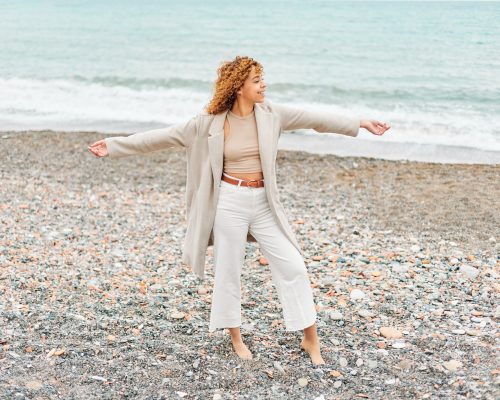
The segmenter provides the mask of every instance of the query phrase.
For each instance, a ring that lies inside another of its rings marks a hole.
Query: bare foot
[[[242,359],[246,360],[250,360],[253,358],[252,354],[246,345],[241,341],[242,342],[233,342],[233,347],[238,356]]]
[[[247,347],[242,340],[240,329],[238,326],[233,328],[228,328],[230,334],[233,347],[238,356],[242,359],[247,360],[252,360],[252,355],[250,351]]]
[[[301,344],[301,348],[307,352],[310,356],[311,360],[314,365],[320,365],[325,364],[325,362],[322,357],[320,353],[320,348],[319,343],[318,341],[314,342],[309,341],[305,339],[302,339]]]

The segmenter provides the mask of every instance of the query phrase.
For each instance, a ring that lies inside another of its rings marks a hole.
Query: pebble
[[[43,387],[43,383],[41,381],[35,380],[31,380],[33,381],[28,381],[25,386],[26,386],[27,389],[32,390],[38,390],[42,388]]]
[[[413,363],[410,360],[404,359],[398,363],[398,368],[405,370],[410,369]]]
[[[273,365],[280,373],[284,374],[285,372],[285,371],[281,365],[279,361],[274,361]]]
[[[338,321],[343,319],[343,314],[340,312],[337,311],[333,311],[329,313],[329,317],[331,320]]]
[[[443,363],[443,366],[448,370],[452,372],[456,371],[462,367],[464,365],[459,361],[453,359]]]
[[[396,349],[401,349],[406,347],[406,343],[403,341],[396,341],[392,343],[392,347]]]
[[[304,378],[299,378],[297,382],[298,382],[299,386],[304,387],[308,385],[308,379]]]
[[[380,334],[384,337],[390,339],[397,339],[403,337],[402,332],[394,328],[385,326],[380,328],[379,327]]]
[[[358,315],[365,318],[370,318],[374,316],[375,314],[369,310],[365,309],[361,309],[358,311]]]
[[[342,381],[338,380],[336,381],[335,381],[333,385],[335,389],[336,388],[337,389],[341,387],[342,383]]]
[[[464,265],[466,264],[460,266],[459,271],[463,274],[468,278],[472,280],[474,280],[480,274],[480,270],[468,265]]]
[[[174,311],[171,315],[172,318],[177,319],[181,319],[185,317],[187,315],[184,312]]]
[[[348,360],[346,358],[342,357],[340,357],[339,360],[339,365],[343,367],[346,367],[348,364]]]
[[[365,298],[366,294],[362,291],[358,289],[353,289],[350,293],[350,299],[356,301]]]

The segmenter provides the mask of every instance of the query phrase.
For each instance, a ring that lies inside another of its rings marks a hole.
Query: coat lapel
[[[271,176],[272,167],[273,141],[273,117],[272,113],[266,111],[257,103],[254,108],[258,135],[259,150],[264,179]],[[218,191],[223,169],[224,133],[224,122],[228,111],[223,112],[215,115],[210,125],[208,135],[208,146],[210,161],[216,193]]]
[[[213,176],[214,186],[216,194],[216,199],[218,196],[218,190],[222,174],[223,164],[224,136],[224,122],[228,111],[223,112],[215,115],[210,125],[208,135],[208,146],[210,162]]]

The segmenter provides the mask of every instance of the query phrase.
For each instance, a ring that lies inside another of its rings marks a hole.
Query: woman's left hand
[[[360,125],[361,128],[364,128],[376,135],[381,135],[390,128],[390,125],[384,122],[381,122],[377,120],[361,120]]]

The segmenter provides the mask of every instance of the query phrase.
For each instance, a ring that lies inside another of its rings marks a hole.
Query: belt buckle
[[[252,187],[253,187],[257,188],[258,186],[258,180],[251,180],[247,181],[247,186]],[[252,186],[254,185],[249,183],[254,182],[255,182],[255,186]]]

